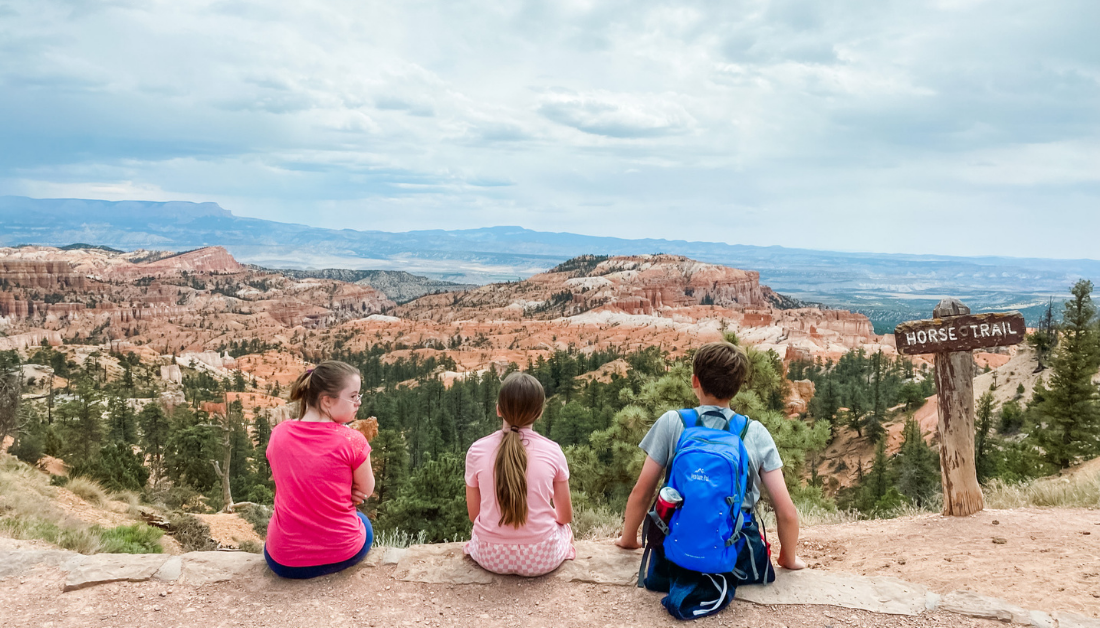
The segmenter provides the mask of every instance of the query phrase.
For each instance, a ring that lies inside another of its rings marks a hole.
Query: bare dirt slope
[[[1100,618],[1100,509],[1016,509],[1012,510],[986,510],[970,517],[960,518],[932,515],[817,526],[803,530],[803,554],[811,567],[867,575],[891,576],[923,585],[939,593],[965,589],[1006,600],[1026,608],[1050,611],[1069,611]],[[993,543],[993,538],[1004,539],[1004,544]]]
[[[0,624],[8,628],[50,628],[91,626],[187,628],[210,627],[350,627],[452,626],[558,628],[585,627],[683,626],[664,611],[659,602],[661,595],[634,588],[556,582],[543,578],[526,581],[511,580],[499,585],[433,585],[399,582],[392,579],[393,567],[368,568],[309,581],[278,580],[273,574],[259,579],[193,587],[152,582],[108,584],[61,594],[64,576],[59,571],[43,569],[21,579],[12,578],[0,583]],[[832,607],[812,606],[766,607],[738,601],[720,615],[695,622],[694,626],[813,627],[898,627],[991,628],[1002,624],[945,613],[929,613],[914,617],[889,616]]]

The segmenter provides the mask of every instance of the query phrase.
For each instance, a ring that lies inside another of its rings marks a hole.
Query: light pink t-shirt
[[[473,531],[481,541],[504,544],[535,544],[544,541],[557,528],[556,513],[551,503],[554,482],[569,480],[569,469],[560,445],[528,428],[519,431],[527,453],[528,516],[526,524],[518,529],[507,525],[503,527],[498,525],[501,515],[495,492],[494,468],[497,450],[504,432],[499,430],[475,442],[467,452],[465,479],[466,485],[479,488],[481,501],[479,515],[473,525]]]
[[[325,565],[347,560],[359,552],[365,540],[365,529],[351,500],[351,491],[354,470],[367,460],[371,448],[360,432],[332,422],[285,421],[273,428],[266,453],[276,486],[274,513],[270,521],[265,546],[271,557],[279,564],[290,567],[301,567]]]

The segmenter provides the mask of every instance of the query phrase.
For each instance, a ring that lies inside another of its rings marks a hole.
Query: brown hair
[[[338,361],[325,361],[303,373],[292,385],[289,398],[291,402],[298,402],[298,419],[302,418],[309,407],[320,408],[319,401],[321,396],[336,397],[352,376],[360,376],[359,370],[349,364]]]
[[[498,526],[510,525],[517,529],[526,523],[528,511],[527,496],[527,453],[521,439],[520,428],[530,426],[542,415],[545,401],[545,394],[542,386],[537,379],[527,373],[515,372],[505,378],[498,395],[498,408],[502,417],[511,428],[505,431],[497,451],[494,468],[495,492],[501,515]]]
[[[697,377],[704,392],[718,399],[727,400],[735,396],[743,384],[748,374],[749,362],[746,354],[741,348],[729,342],[720,341],[705,344],[695,354],[693,360],[693,374]]]

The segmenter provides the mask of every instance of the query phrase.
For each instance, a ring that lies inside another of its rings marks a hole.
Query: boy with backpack
[[[644,521],[645,550],[638,586],[670,593],[661,601],[675,618],[691,619],[716,613],[731,602],[736,585],[772,582],[774,576],[770,561],[770,548],[754,516],[754,507],[760,496],[760,485],[766,486],[774,508],[781,547],[778,565],[793,570],[805,568],[805,563],[797,556],[798,516],[782,475],[782,462],[771,435],[763,425],[731,410],[729,405],[748,375],[749,361],[742,349],[728,342],[711,342],[700,348],[693,358],[692,388],[700,404],[699,408],[669,411],[659,418],[639,445],[647,454],[641,473],[627,503],[623,533],[616,545],[628,550],[642,547],[637,534]],[[662,479],[665,485],[653,509],[646,512]]]

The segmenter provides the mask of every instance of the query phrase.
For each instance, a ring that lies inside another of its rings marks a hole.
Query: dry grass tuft
[[[623,525],[623,515],[603,505],[579,509],[575,512],[572,527],[575,538],[579,540],[606,540],[620,537]]]
[[[1008,484],[996,479],[983,487],[985,505],[990,508],[1003,509],[1030,507],[1100,508],[1100,473],[1081,473],[1072,475],[1041,478],[1017,484]]]
[[[93,480],[85,477],[78,476],[72,478],[65,486],[68,490],[87,502],[93,504],[104,504],[108,501],[107,492],[102,486]]]

